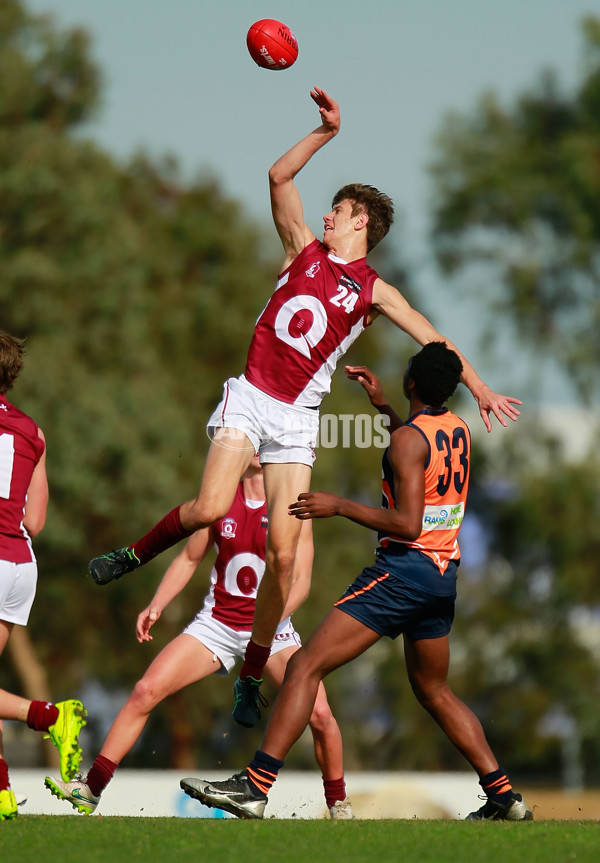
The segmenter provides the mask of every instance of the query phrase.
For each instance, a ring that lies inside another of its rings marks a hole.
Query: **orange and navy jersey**
[[[420,551],[433,560],[443,576],[450,560],[460,560],[458,534],[464,517],[470,469],[470,432],[464,421],[445,408],[437,410],[426,409],[412,416],[406,424],[419,432],[427,443],[429,452],[425,465],[425,500],[421,535],[414,541],[379,532],[380,545],[385,548],[391,543],[400,543]],[[394,475],[385,450],[383,461],[383,508],[391,508],[395,506]]]

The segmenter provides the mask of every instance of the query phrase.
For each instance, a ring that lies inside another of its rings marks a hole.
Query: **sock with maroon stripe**
[[[479,783],[489,799],[499,803],[507,803],[510,799],[513,793],[511,784],[506,774],[500,766],[497,770],[492,772],[481,778]]]
[[[6,762],[0,757],[0,790],[6,790],[10,789],[10,783],[8,771],[8,766]]]
[[[243,679],[250,677],[257,681],[261,680],[264,667],[270,655],[271,647],[267,647],[257,644],[250,638],[246,649],[243,663],[240,672],[240,678]]]
[[[50,702],[33,700],[30,704],[26,721],[27,726],[33,730],[42,731],[48,731],[50,726],[54,725],[58,718],[59,712],[57,707]]]
[[[247,774],[250,787],[257,796],[267,795],[269,791],[277,778],[279,770],[284,766],[284,762],[277,759],[258,749],[255,754],[254,758],[247,767]]]
[[[128,548],[132,549],[141,566],[177,543],[182,539],[187,537],[194,531],[185,529],[182,525],[180,517],[180,506],[177,506],[161,519],[150,531]]]
[[[85,782],[96,797],[100,796],[111,780],[118,766],[118,764],[101,755],[98,755],[89,771]]]
[[[334,806],[336,802],[345,800],[346,796],[346,790],[344,774],[343,773],[341,778],[336,780],[328,780],[323,777],[323,782],[327,807],[331,807]]]

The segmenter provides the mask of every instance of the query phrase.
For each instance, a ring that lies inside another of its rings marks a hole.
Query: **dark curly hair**
[[[368,216],[367,231],[367,251],[371,251],[387,234],[394,220],[394,206],[392,200],[373,186],[357,183],[353,183],[344,186],[336,193],[332,201],[332,208],[344,200],[352,201],[352,216],[356,216],[360,213],[366,212]]]
[[[4,394],[11,389],[23,366],[23,357],[25,350],[25,342],[0,330],[0,393]]]
[[[456,352],[448,348],[444,342],[437,341],[428,343],[415,355],[411,358],[407,372],[409,378],[414,382],[416,393],[425,404],[435,408],[441,407],[454,393],[459,382],[463,369],[462,363]]]

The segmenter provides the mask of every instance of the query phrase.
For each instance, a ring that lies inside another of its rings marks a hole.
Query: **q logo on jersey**
[[[320,300],[311,295],[297,295],[284,303],[279,310],[275,320],[274,327],[277,337],[307,358],[311,357],[311,347],[315,347],[323,337],[327,329],[327,314]]]
[[[257,555],[246,552],[235,555],[230,561],[225,568],[224,588],[230,595],[241,597],[255,597],[258,586],[265,569],[265,561]]]
[[[237,529],[237,523],[234,518],[224,518],[221,525],[221,536],[227,539],[231,539],[235,538]]]
[[[305,275],[310,278],[315,278],[316,274],[320,271],[320,261],[317,261],[310,266],[305,272]]]

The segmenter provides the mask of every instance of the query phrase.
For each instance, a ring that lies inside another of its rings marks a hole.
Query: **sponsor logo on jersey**
[[[358,283],[350,277],[343,273],[342,273],[339,279],[339,284],[359,294],[362,288],[362,284]]]
[[[237,529],[237,522],[232,517],[228,517],[223,520],[221,526],[221,536],[225,538],[229,538],[231,539],[235,538]]]
[[[423,531],[459,529],[463,520],[464,516],[464,505],[462,501],[459,504],[450,506],[426,506],[423,518]]]
[[[310,278],[314,278],[317,273],[319,272],[320,268],[320,260],[311,265],[305,272],[305,275]]]
[[[262,515],[261,518],[261,527],[266,528],[268,528],[268,516],[266,515]]]

